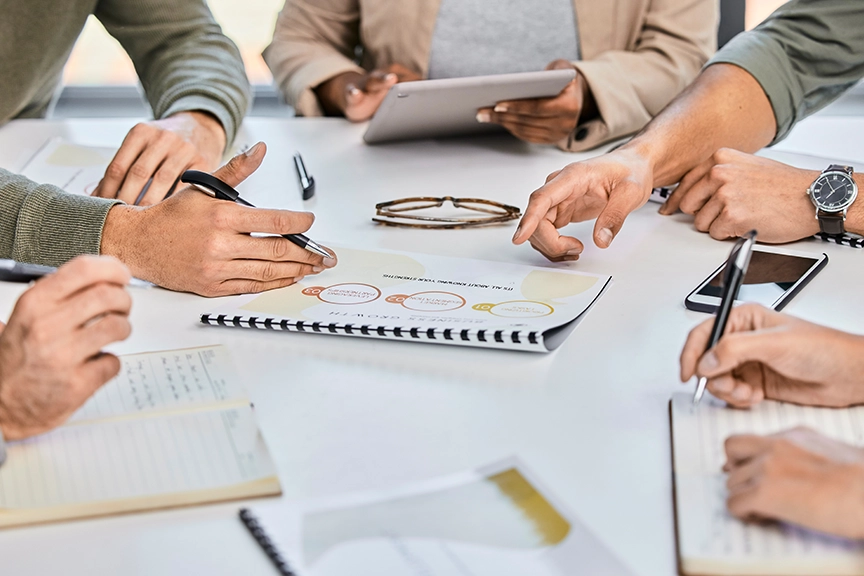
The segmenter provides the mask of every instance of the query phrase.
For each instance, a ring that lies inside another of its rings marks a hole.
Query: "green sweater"
[[[769,99],[774,111],[777,127],[775,142],[784,138],[796,123],[819,110],[834,100],[864,77],[864,4],[859,0],[792,0],[781,7],[754,30],[739,35],[723,48],[708,64],[727,63],[743,68],[757,80]]]
[[[235,136],[249,103],[249,87],[238,49],[222,32],[203,0],[7,0],[0,2],[0,125],[11,119],[43,117],[60,82],[63,68],[88,16],[93,14],[122,45],[132,59],[156,119],[184,111],[205,111],[216,117],[225,129],[229,144]],[[0,168],[0,257],[42,264],[58,265],[81,253],[98,253],[105,219],[114,201],[67,195],[55,187],[35,183]]]

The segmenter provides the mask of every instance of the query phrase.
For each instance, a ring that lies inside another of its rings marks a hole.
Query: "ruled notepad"
[[[280,494],[278,478],[258,428],[252,410],[233,369],[226,348],[212,347],[123,356],[120,375],[100,389],[63,427],[39,437],[9,443],[7,461],[0,469],[0,527],[5,527],[258,496]]]
[[[864,544],[816,533],[784,524],[762,525],[744,523],[730,515],[726,507],[726,475],[721,471],[725,460],[724,440],[733,434],[770,434],[798,426],[807,426],[837,440],[864,446],[864,407],[841,409],[816,408],[766,401],[749,410],[728,409],[722,402],[706,396],[701,405],[694,408],[690,394],[675,394],[670,405],[672,423],[678,538],[682,572],[695,575],[804,575],[847,576],[864,574]]]

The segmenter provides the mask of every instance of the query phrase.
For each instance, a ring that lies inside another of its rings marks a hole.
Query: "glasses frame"
[[[371,218],[375,222],[386,226],[431,229],[457,229],[484,226],[503,223],[521,218],[521,209],[516,207],[490,200],[474,198],[457,198],[449,196],[443,197],[412,197],[399,199],[376,204],[376,217]],[[448,202],[452,203],[454,207],[487,214],[491,216],[477,217],[449,218],[407,214],[413,211],[441,207]],[[408,203],[426,203],[420,207],[398,207]],[[419,222],[397,222],[386,218],[409,220],[415,220]],[[475,206],[465,206],[470,203]]]

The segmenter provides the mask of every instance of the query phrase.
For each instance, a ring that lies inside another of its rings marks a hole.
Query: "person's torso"
[[[430,49],[428,78],[450,78],[543,70],[552,60],[561,59],[574,61],[579,59],[578,34],[573,0],[545,0],[535,3],[522,0],[441,0]]]
[[[61,79],[63,68],[88,16],[95,10],[98,0],[0,0],[0,123],[16,118],[43,116]]]
[[[358,0],[361,44],[363,48],[362,63],[365,69],[384,68],[397,62],[412,69],[423,75],[427,75],[440,7],[444,2],[459,2],[456,0]],[[580,59],[590,60],[609,50],[634,50],[644,27],[646,15],[653,0],[569,0],[572,7],[566,18],[579,52]],[[558,2],[558,0],[545,0],[541,2],[522,2],[535,10],[543,10],[546,2]],[[470,0],[471,5],[479,0]],[[556,55],[553,59],[564,57]]]

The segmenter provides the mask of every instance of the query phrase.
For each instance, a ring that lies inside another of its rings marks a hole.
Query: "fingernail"
[[[518,225],[516,230],[513,236],[514,243],[519,236],[521,232],[521,225],[522,224]]]
[[[507,105],[503,104],[496,104],[493,110],[498,113],[502,113],[507,112],[508,108]]]
[[[705,374],[712,371],[718,367],[719,363],[716,354],[712,351],[708,351],[702,358],[698,365],[697,372],[700,374]]]
[[[566,256],[576,256],[580,255],[583,251],[581,248],[575,248],[566,252]]]
[[[304,276],[299,276],[295,278],[295,283],[299,283],[301,281],[306,277]]]
[[[245,156],[247,157],[251,157],[255,155],[260,149],[262,144],[260,141],[253,146],[245,152]]]
[[[395,73],[390,73],[385,76],[385,80],[389,82],[393,82],[398,81],[398,77]]]
[[[346,88],[347,93],[351,96],[355,96],[359,94],[360,94],[361,91],[354,85],[353,84],[349,84]]]
[[[606,228],[602,228],[598,233],[598,239],[601,245],[607,247],[610,245],[613,239],[613,235],[610,229]]]
[[[480,123],[489,123],[491,120],[491,115],[487,112],[478,112],[475,117],[477,122]]]
[[[743,401],[749,399],[751,395],[751,390],[746,386],[740,386],[733,391],[732,395],[734,399]]]
[[[335,266],[337,262],[335,258],[329,257],[328,257],[323,259],[323,263],[326,268],[331,268]]]
[[[664,203],[660,208],[658,211],[659,214],[664,215],[668,215],[668,209],[667,204]]]
[[[312,269],[314,273],[318,273],[322,272],[325,268],[321,266],[313,266],[313,269]]]

